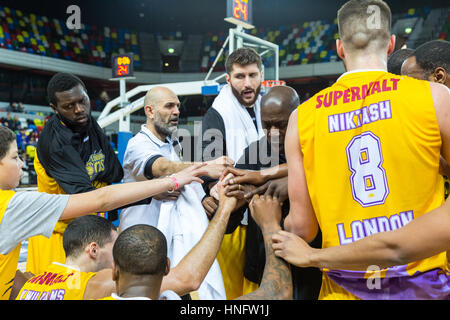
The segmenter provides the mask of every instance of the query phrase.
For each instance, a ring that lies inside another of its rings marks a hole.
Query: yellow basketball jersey
[[[24,285],[17,296],[16,300],[82,300],[88,281],[97,273],[93,272],[82,272],[74,268],[58,263],[53,263],[47,267],[46,271],[28,280]]]
[[[21,246],[20,243],[17,247],[7,254],[5,255],[0,255],[0,300],[7,300],[9,299],[17,268],[19,260],[20,250]],[[14,196],[15,192],[10,190],[5,191],[0,189],[0,225],[4,214],[11,199]]]
[[[372,70],[345,73],[333,86],[322,91],[298,107],[298,127],[306,177],[310,196],[323,236],[323,247],[345,245],[375,233],[387,231],[399,228],[421,215],[441,205],[444,198],[443,178],[439,173],[439,164],[441,140],[429,83],[380,71]],[[367,283],[374,273],[337,270],[325,270],[320,299],[393,299],[436,298],[446,294],[440,276],[445,272],[446,254],[442,253],[433,257],[407,265],[390,268],[381,272],[380,287],[374,288]],[[431,278],[437,282],[432,284]]]
[[[95,300],[112,300],[117,301],[117,299],[111,296],[106,297],[97,299]]]

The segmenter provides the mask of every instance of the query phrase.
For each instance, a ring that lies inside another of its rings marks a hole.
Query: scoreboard
[[[253,29],[254,27],[252,24],[253,21],[252,16],[252,0],[227,0],[227,16],[224,20],[231,23],[242,26],[244,28],[249,29]]]
[[[134,70],[133,65],[134,58],[133,54],[123,54],[119,55],[114,55],[112,58],[112,77],[115,78],[133,77]]]

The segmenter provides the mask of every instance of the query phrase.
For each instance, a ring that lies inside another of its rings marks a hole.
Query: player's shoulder
[[[438,99],[443,99],[448,102],[448,100],[450,93],[450,89],[446,86],[440,83],[438,83],[430,82],[429,84],[432,95]]]
[[[397,75],[389,73],[387,74],[393,79],[397,79],[397,85],[399,90],[403,90],[403,89],[409,93],[421,93],[420,89],[421,90],[424,90],[428,92],[430,89],[430,82],[425,80],[422,80],[404,75]]]
[[[433,101],[433,102],[438,120],[441,118],[448,118],[447,113],[448,115],[448,109],[450,98],[450,89],[444,85],[443,85],[439,83],[430,83],[430,90]]]
[[[333,91],[335,87],[335,83],[333,85],[321,90],[314,95],[308,99],[304,101],[297,107],[296,111],[299,112],[303,112],[309,109],[316,109],[322,104],[322,100],[324,96]]]

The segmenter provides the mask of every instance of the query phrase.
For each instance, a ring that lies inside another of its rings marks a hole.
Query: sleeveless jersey
[[[0,300],[7,300],[9,299],[17,268],[19,259],[21,244],[19,244],[12,251],[5,255],[0,255]],[[0,225],[4,214],[12,197],[14,196],[15,192],[10,190],[0,190]]]
[[[24,285],[17,296],[16,300],[82,300],[88,281],[97,273],[93,272],[82,272],[74,268],[59,263],[53,262],[46,270],[46,271],[28,280]]]
[[[332,86],[320,92],[311,99],[298,107],[298,127],[307,183],[314,210],[323,235],[323,248],[344,245],[376,233],[400,228],[415,218],[440,206],[444,199],[444,183],[439,171],[441,140],[429,83],[406,77],[400,77],[381,70],[347,72]],[[406,265],[380,270],[375,266],[368,271],[355,272],[342,270],[324,270],[320,299],[412,299],[449,298],[448,275],[446,267],[446,252],[433,257]]]

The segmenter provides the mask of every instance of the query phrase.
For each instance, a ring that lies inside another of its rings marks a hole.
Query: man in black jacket
[[[121,181],[123,176],[123,170],[105,134],[91,115],[90,108],[90,100],[84,83],[76,76],[66,73],[56,73],[48,83],[47,92],[51,107],[55,114],[50,117],[39,137],[34,164],[37,176],[39,191],[54,194],[76,194],[93,190]],[[62,235],[69,221],[59,221],[50,239],[40,236],[30,238],[29,243],[27,261],[27,271],[36,274],[41,273],[52,262],[65,262],[65,256],[62,244]]]
[[[261,99],[261,122],[266,134],[263,138],[247,147],[243,155],[234,168],[226,170],[236,176],[228,182],[228,196],[234,196],[251,200],[254,194],[263,194],[275,197],[282,203],[282,223],[289,210],[288,188],[287,181],[287,170],[284,146],[285,135],[290,114],[300,104],[298,95],[293,88],[286,86],[272,87]],[[264,242],[260,229],[249,214],[245,246],[245,257],[244,276],[249,280],[259,284],[262,278],[265,260]],[[298,268],[291,266],[292,270],[294,293],[294,299],[305,300],[312,300],[317,299],[321,283],[321,272],[315,268]],[[233,231],[239,224],[248,207],[246,204],[232,215],[227,229],[228,233]],[[321,237],[320,233],[310,245],[321,248]]]

